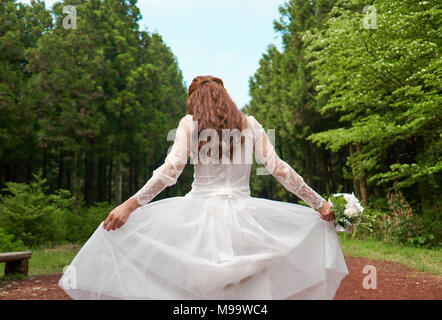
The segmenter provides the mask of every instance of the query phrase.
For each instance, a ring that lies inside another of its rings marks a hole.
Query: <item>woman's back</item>
[[[240,139],[236,139],[236,143],[232,149],[226,148],[220,150],[224,153],[224,157],[217,154],[211,157],[204,153],[210,148],[203,148],[198,152],[196,147],[191,149],[198,144],[190,144],[191,148],[190,155],[190,163],[194,165],[194,180],[192,184],[192,188],[197,188],[210,186],[213,188],[219,187],[228,188],[237,188],[243,190],[249,190],[249,183],[251,167],[253,156],[254,134],[252,127],[253,124],[251,118],[247,116],[248,127],[240,133],[245,137],[244,142],[240,144]],[[195,123],[190,130],[191,139],[199,139],[195,133]],[[234,133],[228,131],[224,141],[229,141],[231,135],[235,141]],[[232,158],[229,157],[229,151],[232,152]],[[217,150],[214,146],[210,151]],[[193,120],[192,115],[186,115]]]

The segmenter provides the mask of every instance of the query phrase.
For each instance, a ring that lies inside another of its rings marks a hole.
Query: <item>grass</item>
[[[40,275],[59,273],[60,275],[63,271],[63,267],[69,265],[82,246],[78,245],[68,244],[45,248],[27,249],[32,252],[32,256],[29,262],[29,266],[28,277]],[[24,278],[24,276],[16,274],[5,276],[4,273],[4,265],[0,269],[0,282]]]
[[[71,245],[65,245],[57,246],[50,248],[41,248],[36,250],[32,250],[33,255],[29,263],[29,276],[38,275],[58,273],[62,273],[64,267],[70,264],[70,263],[78,252],[82,246],[73,244]]]
[[[28,249],[32,252],[32,256],[29,262],[29,267],[28,276],[32,276],[50,274],[62,274],[64,266],[69,265],[82,246],[78,245],[68,244],[66,245],[61,245],[52,247],[44,248]],[[1,273],[0,278],[0,282],[10,280],[22,278],[20,275],[11,275],[7,277],[4,276],[4,263],[0,269]]]
[[[339,236],[341,247],[345,255],[356,257],[364,257],[376,260],[381,260],[401,263],[411,269],[441,276],[442,274],[442,249],[431,249],[405,246],[403,245],[387,243],[379,240],[369,239],[355,239],[345,234],[340,233]]]

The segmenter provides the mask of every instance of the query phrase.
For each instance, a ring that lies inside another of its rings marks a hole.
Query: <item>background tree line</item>
[[[32,1],[28,6],[12,0],[0,0],[0,200],[0,250],[16,250],[14,238],[28,246],[61,241],[85,241],[113,207],[136,192],[163,162],[171,142],[165,139],[169,130],[175,128],[186,109],[186,87],[175,57],[158,34],[139,30],[140,13],[135,0],[76,0],[77,29],[65,29],[63,7],[72,3],[63,0],[47,10],[42,1]],[[306,182],[324,196],[337,192],[355,192],[367,208],[365,217],[374,222],[374,235],[381,239],[425,246],[440,246],[442,237],[441,194],[442,145],[441,72],[441,26],[442,4],[436,1],[377,0],[372,3],[376,9],[376,29],[363,28],[365,0],[289,0],[282,7],[273,27],[282,35],[283,47],[281,51],[271,45],[263,55],[258,69],[250,81],[251,102],[242,110],[255,116],[267,128],[276,128],[275,147],[278,154],[303,176]],[[286,191],[271,175],[257,175],[252,170],[251,185],[252,195],[294,202],[300,199]],[[188,192],[192,179],[192,166],[187,166],[177,184],[159,194],[155,200]],[[361,227],[353,235],[366,235]]]
[[[438,1],[376,0],[372,4],[376,10],[376,21],[372,21],[362,12],[368,2],[361,0],[290,0],[280,8],[280,18],[274,22],[274,28],[282,35],[283,47],[281,51],[271,44],[260,61],[260,67],[250,81],[251,100],[245,110],[253,114],[268,128],[276,128],[276,148],[282,158],[287,160],[305,179],[309,184],[321,193],[327,195],[338,191],[355,192],[365,205],[376,209],[394,211],[397,206],[402,206],[401,212],[414,212],[407,218],[418,216],[434,226],[439,237],[441,232],[442,107],[441,92],[442,88],[441,29],[442,4]],[[270,177],[265,179],[259,177],[253,181],[253,187],[263,195],[291,199],[294,198]],[[364,17],[370,27],[364,28]]]
[[[179,119],[185,112],[186,90],[176,59],[159,34],[139,30],[140,13],[135,0],[76,0],[77,29],[64,29],[63,22],[68,13],[63,13],[63,7],[72,3],[68,1],[62,1],[55,4],[51,10],[47,9],[42,1],[32,1],[28,6],[12,0],[0,0],[0,108],[1,112],[0,151],[0,187],[4,187],[7,181],[29,182],[34,172],[40,170],[51,190],[70,189],[76,197],[82,197],[88,205],[96,201],[114,201],[118,204],[134,193],[144,184],[155,168],[163,162],[169,143],[166,139],[167,132],[176,126]],[[178,185],[173,192],[181,192]]]

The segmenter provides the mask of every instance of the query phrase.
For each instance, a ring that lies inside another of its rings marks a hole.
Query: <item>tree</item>
[[[441,84],[440,20],[441,4],[410,1],[374,1],[377,14],[377,29],[364,29],[362,24],[364,1],[339,1],[334,8],[323,32],[313,32],[306,34],[312,63],[318,97],[325,98],[324,103],[319,109],[322,113],[332,110],[340,114],[341,127],[311,135],[310,140],[326,145],[333,152],[345,146],[355,146],[354,160],[357,164],[355,173],[362,184],[392,185],[395,180],[399,189],[410,187],[408,195],[415,198],[420,196],[419,203],[433,202],[428,189],[441,188],[436,178],[442,167],[441,156],[441,118],[437,110],[441,104],[440,92]],[[418,187],[418,192],[414,193],[414,187]]]
[[[0,64],[7,73],[3,73],[0,85],[0,106],[5,115],[1,120],[5,125],[0,133],[0,139],[2,151],[0,160],[2,183],[6,180],[19,180],[25,170],[28,175],[41,167],[51,191],[62,188],[72,190],[77,198],[83,197],[89,206],[95,201],[114,200],[118,203],[135,192],[145,181],[159,162],[163,160],[169,144],[166,140],[166,131],[177,125],[179,118],[185,114],[186,91],[176,59],[158,34],[139,30],[140,13],[135,0],[80,0],[75,3],[76,29],[64,27],[63,22],[66,18],[63,8],[71,3],[65,1],[57,2],[49,12],[42,2],[33,2],[29,5],[17,5],[12,1],[2,2],[2,22],[6,21],[0,31],[1,43],[8,46],[4,56],[0,56]]]
[[[283,52],[279,52],[273,45],[269,47],[260,62],[260,67],[250,82],[250,94],[252,98],[250,103],[245,110],[254,114],[267,128],[276,128],[276,149],[280,156],[288,161],[305,179],[307,183],[320,190],[324,190],[329,194],[334,188],[336,183],[332,171],[330,155],[322,148],[315,147],[306,137],[312,133],[327,128],[334,115],[325,115],[321,116],[315,107],[316,103],[311,78],[310,71],[306,69],[307,60],[305,56],[303,33],[313,26],[320,25],[335,1],[320,1],[316,2],[297,0],[288,2],[280,8],[281,18],[275,22],[275,30],[282,34],[283,44]],[[279,187],[279,196],[284,198],[291,197],[287,192]]]

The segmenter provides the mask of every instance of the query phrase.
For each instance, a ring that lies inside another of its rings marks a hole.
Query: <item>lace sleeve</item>
[[[180,120],[176,133],[175,139],[170,152],[165,159],[164,163],[154,171],[152,176],[142,188],[130,198],[135,198],[140,206],[146,205],[148,203],[159,193],[168,186],[174,185],[181,174],[188,160],[190,147],[190,131],[193,123],[190,115],[187,115]]]
[[[286,189],[303,200],[316,210],[317,210],[321,207],[325,200],[305,183],[303,178],[288,164],[278,156],[265,131],[262,126],[253,116],[250,116],[255,133],[254,152],[259,161],[264,164],[266,168]]]

